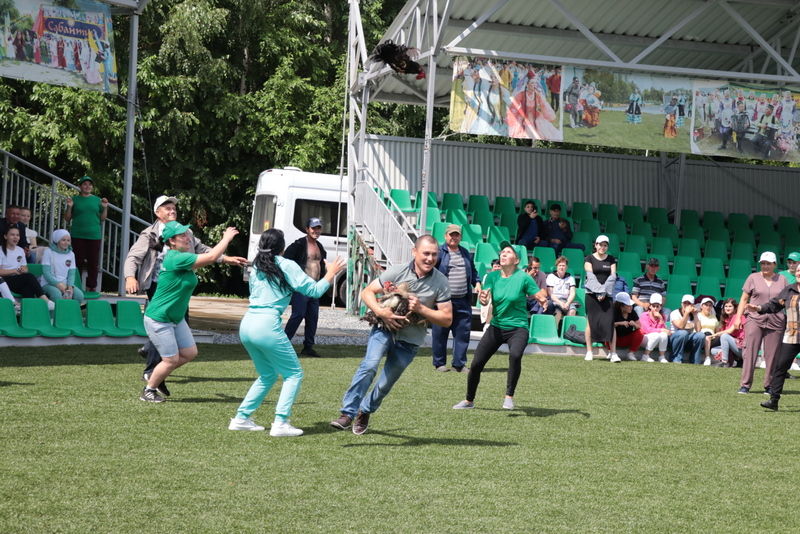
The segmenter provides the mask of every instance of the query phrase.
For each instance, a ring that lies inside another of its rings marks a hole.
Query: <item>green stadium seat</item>
[[[498,225],[502,226],[508,229],[509,235],[514,237],[516,240],[518,231],[517,220],[517,215],[511,212],[507,212],[499,215],[500,219]]]
[[[454,208],[452,209],[448,209],[445,213],[445,220],[449,223],[463,225],[469,224],[469,220],[467,214],[463,209],[458,209]]]
[[[562,346],[565,344],[563,339],[558,334],[554,315],[535,314],[531,316],[529,331],[529,342],[532,343],[555,346]]]
[[[600,225],[599,220],[591,219],[583,220],[580,225],[580,231],[587,232],[591,235],[592,243],[596,237],[601,234]]]
[[[143,313],[139,301],[129,301],[121,300],[117,302],[117,327],[124,329],[129,329],[133,330],[135,335],[147,337],[147,333],[145,330],[143,320]]]
[[[610,222],[615,220],[619,220],[619,208],[614,204],[603,203],[598,205],[597,214],[597,219],[599,223],[605,226]]]
[[[502,241],[510,241],[510,234],[507,228],[503,226],[497,226],[494,225],[490,226],[487,238],[487,242],[491,243],[499,247]]]
[[[445,242],[445,231],[447,227],[451,223],[447,222],[436,222],[433,226],[431,233],[432,236],[437,240],[440,245]]]
[[[699,226],[685,227],[682,232],[682,238],[694,239],[698,241],[698,243],[702,243],[706,240],[705,232],[703,228]]]
[[[670,278],[668,285],[668,293],[675,293],[679,294],[679,297],[685,294],[694,294],[692,290],[692,285],[690,277],[686,275],[673,273]]]
[[[440,209],[445,210],[449,210],[453,209],[464,210],[465,204],[462,196],[458,193],[443,193],[442,201]]]
[[[474,261],[478,262],[482,262],[490,266],[492,261],[499,258],[499,246],[493,243],[487,242],[476,243],[476,247]]]
[[[572,242],[578,244],[584,245],[584,257],[589,254],[593,250],[592,245],[596,236],[592,236],[590,233],[582,231],[578,231],[573,233]]]
[[[725,282],[726,284],[723,296],[724,299],[731,298],[736,299],[737,302],[741,299],[742,289],[746,280],[746,277],[742,278],[728,277]]]
[[[86,300],[92,300],[100,298],[103,295],[97,291],[86,291],[83,284],[80,271],[76,269],[73,281],[73,286],[83,291],[85,301]]]
[[[623,271],[629,272],[637,276],[641,275],[642,271],[642,267],[641,262],[642,260],[641,256],[637,251],[625,251],[620,253],[618,260],[617,268],[618,272]]]
[[[679,255],[674,258],[671,274],[673,279],[676,275],[682,275],[687,276],[691,281],[696,280],[697,277],[696,262],[695,258],[688,256],[683,256]]]
[[[654,237],[651,247],[651,254],[654,254],[668,258],[670,261],[674,256],[674,251],[673,244],[671,239],[667,237]]]
[[[756,244],[755,234],[752,230],[748,228],[749,229],[741,229],[733,234],[733,243],[747,243]]]
[[[729,231],[725,228],[714,228],[709,230],[708,235],[708,240],[724,242],[726,246],[730,244],[731,239]]]
[[[727,242],[709,239],[706,242],[704,249],[704,256],[709,257],[718,258],[724,261],[727,261],[729,246]]]
[[[54,323],[55,326],[69,331],[74,336],[88,338],[93,338],[102,336],[103,332],[98,329],[87,328],[84,324],[80,303],[75,300],[62,299],[55,302]]]
[[[539,258],[541,264],[540,268],[542,272],[548,273],[553,271],[555,264],[555,260],[556,258],[554,249],[550,247],[537,246],[533,248],[532,256]]]
[[[780,266],[783,265],[783,258],[781,258],[781,253],[782,247],[776,247],[769,244],[762,244],[757,247],[755,255],[758,259],[762,253],[767,251],[772,252],[775,254],[778,261],[778,269],[780,269]]]
[[[490,211],[472,211],[472,219],[470,223],[480,225],[482,229],[482,235],[488,235],[489,229],[495,225],[495,219],[494,215]]]
[[[730,260],[728,267],[728,278],[741,279],[747,278],[753,271],[753,262],[748,258],[735,258]]]
[[[14,338],[30,338],[38,335],[37,329],[25,328],[19,326],[13,302],[8,299],[0,299],[0,332],[2,335]]]
[[[603,232],[608,234],[613,233],[619,236],[625,236],[628,232],[627,227],[624,221],[618,220],[611,220],[605,227]]]
[[[92,301],[87,302],[87,318],[86,322],[88,327],[91,328],[102,330],[104,335],[112,337],[128,337],[134,335],[133,329],[125,329],[117,327],[109,302],[102,300]]]
[[[583,220],[594,219],[593,211],[593,207],[591,203],[583,202],[573,202],[571,211],[570,215],[575,222],[579,223]]]
[[[697,211],[689,209],[683,209],[680,213],[680,226],[682,230],[692,227],[700,227],[700,219]]]
[[[671,310],[679,309],[681,305],[681,300],[684,293],[681,293],[668,291],[666,297],[664,304],[664,308]]]
[[[713,276],[702,276],[698,276],[696,292],[697,295],[707,295],[712,297],[716,300],[720,299],[722,295],[720,279]]]
[[[717,211],[705,211],[703,215],[703,227],[707,230],[714,228],[725,228],[725,217],[721,212]]]
[[[46,301],[39,298],[24,298],[21,302],[21,308],[20,323],[23,328],[30,329],[37,331],[40,336],[54,338],[61,338],[70,336],[70,330],[56,327],[51,323],[50,312]]]
[[[641,206],[635,205],[624,205],[622,213],[622,219],[628,226],[632,226],[637,223],[644,222],[644,214]]]
[[[744,259],[752,262],[755,255],[755,248],[752,242],[733,242],[731,246],[730,255],[730,260],[737,259]]]
[[[427,212],[425,229],[426,233],[431,233],[433,229],[433,225],[437,222],[442,222],[442,215],[439,209],[435,207],[428,207]]]
[[[623,270],[617,269],[617,275],[618,279],[621,278],[626,281],[628,285],[629,291],[631,291],[633,287],[633,283],[634,279],[641,275],[642,273],[635,274],[634,272]]]
[[[469,212],[483,211],[492,213],[491,212],[488,196],[484,195],[469,195],[468,199],[467,210]]]
[[[583,276],[584,272],[584,262],[586,254],[585,252],[578,249],[570,248],[563,249],[561,254],[568,259],[568,271],[574,276]]]
[[[685,256],[693,258],[694,262],[698,262],[702,256],[698,240],[689,238],[682,238],[679,242],[676,256]]]
[[[749,215],[742,213],[729,213],[727,220],[727,227],[731,232],[735,232],[740,229],[750,229],[750,224]]]
[[[586,316],[585,293],[585,288],[579,286],[576,290],[575,302],[578,316]]]
[[[486,263],[480,261],[476,261],[474,262],[477,274],[479,279],[482,280],[484,275],[486,274],[488,267]]]
[[[769,246],[774,249],[778,250],[782,249],[782,239],[780,235],[777,231],[773,230],[767,230],[760,234],[758,241],[759,247],[764,246]]]
[[[649,207],[647,210],[646,220],[656,229],[660,227],[665,224],[669,224],[668,212],[666,208],[656,207]]]
[[[786,216],[780,216],[778,219],[777,228],[778,232],[785,237],[789,235],[795,235],[800,234],[800,224],[797,218]]]
[[[462,243],[465,243],[465,247],[471,250],[479,243],[483,242],[483,234],[481,226],[476,224],[462,225]]]
[[[725,280],[724,260],[718,257],[711,257],[707,255],[701,260],[700,275],[703,276],[709,276],[717,278],[719,280]]]
[[[520,259],[519,268],[521,269],[527,266],[529,261],[529,256],[527,248],[523,245],[512,245]]]
[[[438,198],[436,193],[429,191],[428,194],[428,208],[432,207],[439,208]],[[421,209],[422,205],[421,201],[422,199],[422,191],[417,191],[414,203],[415,210],[418,211]]]
[[[767,215],[754,215],[752,221],[752,227],[754,231],[758,234],[762,233],[776,230],[774,221],[772,217]]]
[[[571,325],[575,325],[577,331],[584,332],[587,324],[587,319],[583,316],[565,316],[562,321],[560,331],[561,337],[564,342],[564,345],[569,346],[585,347],[585,344],[578,344],[567,340],[563,338],[564,333],[568,330]],[[592,347],[603,347],[602,343],[593,343]]]
[[[509,213],[515,216],[517,215],[517,210],[516,203],[515,199],[511,197],[501,196],[497,196],[493,207],[493,211],[495,215],[500,216],[504,213]]]
[[[652,244],[653,232],[652,225],[649,223],[641,221],[633,224],[631,230],[631,234],[644,236],[648,247]]]
[[[633,234],[629,234],[626,238],[624,250],[627,252],[634,252],[638,254],[641,259],[647,256],[647,244],[646,239],[644,236]]]
[[[800,251],[800,233],[796,234],[793,234],[785,236],[784,247],[787,253],[795,251]]]
[[[673,248],[676,248],[678,243],[679,237],[679,232],[677,227],[673,224],[666,224],[658,227],[656,237],[665,237],[669,238],[672,242]]]
[[[396,204],[398,209],[402,212],[406,213],[415,211],[411,199],[410,194],[407,190],[403,189],[392,189],[391,188],[389,198]]]

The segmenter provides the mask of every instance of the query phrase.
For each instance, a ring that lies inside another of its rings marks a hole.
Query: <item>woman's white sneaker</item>
[[[610,352],[610,362],[615,363],[621,362],[622,361],[621,359],[616,352],[612,352],[611,354]]]
[[[591,351],[587,351],[584,360],[587,361],[591,361],[593,360],[593,356]]]
[[[703,363],[704,366],[710,366],[711,364],[711,359],[710,357],[706,357]]]
[[[294,427],[287,421],[285,422],[273,422],[271,428],[270,432],[270,436],[277,437],[294,437],[303,435],[303,430]]]
[[[258,425],[254,422],[252,418],[248,418],[244,419],[240,418],[231,418],[228,429],[231,430],[259,431],[264,431],[265,427]]]

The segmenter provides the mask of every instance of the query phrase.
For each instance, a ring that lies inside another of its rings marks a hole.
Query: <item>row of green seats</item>
[[[22,299],[19,323],[12,302],[7,299],[0,299],[0,333],[5,336],[17,338],[28,338],[38,336],[57,338],[73,336],[90,338],[104,336],[115,337],[146,336],[140,304],[135,301],[117,301],[117,315],[116,320],[109,302],[101,300],[87,302],[85,325],[79,301],[63,299],[56,301],[53,322],[45,300],[36,298],[30,299]]]

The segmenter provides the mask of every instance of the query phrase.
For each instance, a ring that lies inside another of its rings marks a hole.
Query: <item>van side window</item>
[[[276,196],[272,195],[257,195],[256,197],[252,221],[251,234],[256,236],[269,229],[274,227],[276,204]]]
[[[339,203],[307,199],[296,199],[293,220],[293,225],[304,234],[306,230],[305,225],[309,217],[318,217],[323,221],[322,235],[345,237],[347,236],[347,203],[341,203],[341,212],[339,212]],[[339,221],[338,228],[338,232],[335,233],[337,225],[337,217]]]

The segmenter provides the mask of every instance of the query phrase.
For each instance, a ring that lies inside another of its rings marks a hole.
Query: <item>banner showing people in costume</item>
[[[482,58],[457,57],[454,61],[453,88],[451,95],[450,128],[457,132],[484,135],[495,135],[516,138],[561,141],[563,137],[559,116],[560,102],[559,95],[561,67],[512,62],[503,62]]]
[[[573,67],[563,67],[562,98],[564,106],[564,141],[576,143],[678,152],[690,152],[689,131],[691,107],[692,82],[688,79],[653,76],[635,73],[622,73]]]
[[[0,3],[0,37],[2,41],[0,48],[0,76],[101,91],[117,94],[118,86],[111,15],[108,5],[90,0],[72,0],[59,6],[32,0],[8,0]]]
[[[800,161],[797,140],[800,129],[800,92],[786,88],[713,81],[699,81],[695,82],[694,93],[695,113],[692,128],[692,152],[698,154],[783,161]]]

